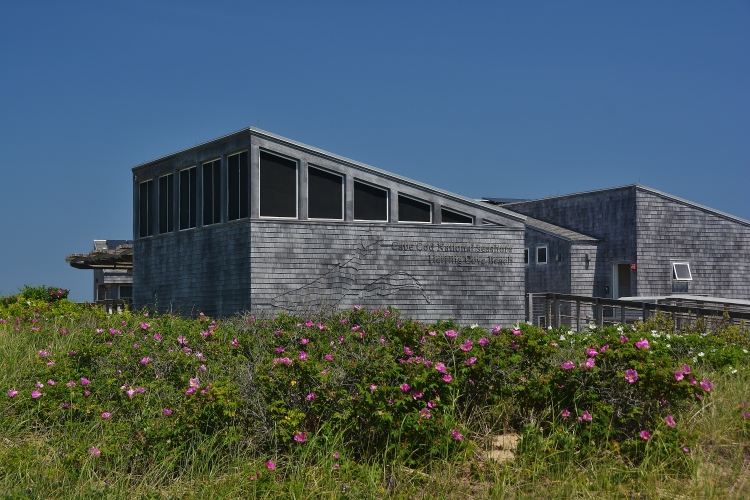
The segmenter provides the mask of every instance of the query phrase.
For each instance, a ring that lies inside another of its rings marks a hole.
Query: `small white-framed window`
[[[308,219],[335,220],[344,220],[344,176],[316,166],[308,165]]]
[[[353,196],[354,220],[361,221],[367,221],[388,222],[388,208],[389,190],[375,185],[356,180],[353,182]]]
[[[536,264],[547,264],[548,260],[548,249],[547,245],[536,246]]]
[[[399,222],[432,223],[432,204],[428,202],[406,195],[399,193],[398,196],[398,218]]]
[[[472,225],[474,224],[474,220],[473,216],[456,211],[448,209],[443,207],[441,210],[441,218],[443,224],[457,224]]]
[[[528,247],[524,248],[524,264],[528,266],[530,261],[529,256],[530,251]]]
[[[260,216],[275,218],[297,218],[298,194],[298,161],[273,153],[260,151]]]
[[[676,262],[672,264],[672,272],[673,280],[678,281],[692,281],[692,276],[689,263],[685,262]]]

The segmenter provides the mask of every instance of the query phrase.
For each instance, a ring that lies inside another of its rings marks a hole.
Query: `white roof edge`
[[[526,217],[522,215],[499,207],[495,207],[482,202],[423,183],[355,160],[334,154],[324,150],[253,127],[247,127],[236,131],[149,161],[142,163],[131,168],[132,171],[158,163],[185,152],[202,147],[240,133],[245,132],[286,144],[296,149],[306,150],[344,164],[348,166],[370,171],[382,177],[431,192],[438,195],[461,202],[487,212],[513,219],[525,223]]]

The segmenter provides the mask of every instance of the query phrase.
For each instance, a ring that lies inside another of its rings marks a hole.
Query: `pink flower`
[[[640,433],[640,437],[646,441],[650,439],[651,435],[647,430],[642,430]]]
[[[145,393],[146,391],[146,389],[142,387],[137,387],[135,390],[136,392],[141,393]]]
[[[109,419],[111,417],[111,413],[109,412],[103,412],[101,415],[102,418],[105,419]]]
[[[742,411],[741,416],[744,418],[750,418],[750,412],[743,412]]]
[[[424,408],[419,412],[420,414],[420,418],[424,418],[427,419],[431,418],[431,412],[429,408]]]
[[[140,325],[140,326],[143,330],[147,330],[150,326],[150,324],[145,322],[141,322]]]
[[[172,415],[173,411],[171,409],[167,408],[163,408],[163,413],[165,416],[169,416]]]
[[[578,417],[578,421],[580,422],[585,421],[592,421],[592,416],[588,411],[584,410],[582,413],[582,415]]]
[[[36,382],[35,387],[38,388],[43,388],[44,386],[45,385],[40,382]]]
[[[586,368],[590,369],[594,367],[595,365],[595,361],[593,357],[589,358],[587,358],[584,364]]]
[[[685,446],[682,449],[683,452],[685,453],[689,453],[690,451],[689,447]]]
[[[9,389],[7,392],[8,397],[12,398],[18,395],[18,391],[13,389]]]
[[[649,349],[650,347],[648,341],[648,340],[642,338],[634,344],[637,349]]]
[[[561,414],[562,418],[568,418],[570,415],[570,411],[566,409],[565,409],[561,411]]]
[[[415,391],[413,389],[410,393],[410,394],[414,400],[421,399],[423,396],[423,392],[419,391]]]
[[[185,395],[188,396],[192,395],[193,394],[196,392],[196,388],[194,387],[190,387],[186,392],[185,390]]]
[[[84,396],[86,397],[90,396],[91,392],[89,390],[85,390],[84,392]]]
[[[494,335],[498,335],[501,329],[502,329],[501,325],[498,325],[492,329],[491,333]]]
[[[412,352],[410,348],[406,346],[404,346],[404,349],[407,356],[412,356]]]
[[[446,372],[446,366],[441,362],[440,362],[435,365],[435,370],[441,373],[445,374]]]
[[[627,343],[629,339],[625,336],[620,336],[619,339],[621,343]]]
[[[305,322],[305,326],[307,327],[311,327],[315,326],[315,323],[309,320],[306,320]]]
[[[162,335],[158,333],[157,333],[153,335],[153,338],[156,340],[160,340],[162,339]]]
[[[51,355],[51,353],[47,351],[43,350],[39,350],[38,352],[38,356],[41,357],[50,357]]]
[[[603,353],[609,349],[609,345],[604,345],[600,350],[601,353]]]
[[[691,372],[689,365],[682,365],[680,368],[681,371],[685,374],[690,374]]]
[[[486,346],[489,342],[489,341],[487,338],[483,337],[481,338],[480,338],[478,342],[482,347]]]
[[[311,401],[315,399],[316,397],[316,393],[312,392],[306,396],[306,400],[309,401]]]
[[[429,402],[428,400],[427,406],[430,408],[435,408],[437,406],[435,402],[431,400]]]
[[[189,381],[189,386],[192,388],[196,388],[196,389],[200,387],[200,381],[198,377],[194,378],[190,378]]]
[[[377,385],[373,384],[370,387],[370,389],[371,391],[375,391],[377,389]]]
[[[47,385],[53,386],[57,385],[57,382],[52,379],[48,379],[47,383],[49,384]]]
[[[443,376],[442,379],[444,382],[449,383],[452,381],[452,376],[449,374],[447,374]]]
[[[301,339],[300,343],[303,345],[309,344],[310,340],[306,338],[302,338],[304,339]]]
[[[404,383],[400,385],[400,389],[404,392],[405,392],[409,391],[410,387],[409,384],[405,383]]]
[[[469,366],[473,365],[477,360],[477,358],[476,357],[472,357],[468,359],[465,362],[466,365]]]
[[[460,441],[463,440],[463,435],[456,429],[454,429],[451,434],[452,434],[453,439]]]
[[[522,332],[520,330],[514,329],[510,331],[512,334],[518,336],[522,336]]]
[[[213,332],[209,329],[209,331],[202,331],[201,330],[200,335],[204,337],[208,337],[211,336]]]
[[[239,343],[237,339],[235,338],[231,341],[231,345],[234,347],[238,347],[239,345]]]
[[[669,414],[665,419],[666,424],[670,427],[674,427],[676,425],[673,415]]]
[[[85,377],[81,377],[79,381],[82,386],[87,386],[91,384],[90,380]]]
[[[587,356],[592,357],[594,357],[598,355],[599,353],[596,349],[592,348],[590,348],[586,350],[586,352]]]
[[[276,347],[274,350],[278,353],[279,353],[279,354],[284,352],[285,351],[284,348],[280,347]]]
[[[89,450],[89,454],[93,456],[100,456],[101,452],[101,450],[97,448],[92,446]]]
[[[384,345],[386,343],[386,339],[382,337],[379,339],[380,343]]]
[[[680,370],[676,370],[674,374],[674,377],[676,381],[680,381],[684,379],[684,372]]]
[[[631,384],[635,383],[638,379],[638,375],[636,370],[632,369],[628,369],[625,373],[625,379]]]
[[[307,355],[304,351],[300,351],[298,355],[298,359],[302,361],[303,361],[307,359]]]
[[[575,364],[571,361],[568,361],[561,364],[560,367],[565,370],[569,370],[575,368]]]
[[[449,330],[445,332],[445,336],[452,339],[457,337],[458,333],[453,330]]]
[[[357,325],[359,326],[355,326],[351,328],[351,331],[356,332],[360,330],[361,328],[361,326]]]
[[[713,384],[707,379],[703,378],[705,379],[699,383],[701,387],[704,391],[708,392],[713,388]]]
[[[131,388],[126,391],[126,394],[131,398],[133,397],[136,391],[133,389]]]
[[[429,337],[430,336],[434,336],[433,337],[437,335],[437,332],[435,331],[432,331],[428,332]]]
[[[66,384],[67,387],[75,387],[76,385],[76,383],[75,382],[71,380],[72,381],[68,381]]]
[[[306,440],[306,434],[301,432],[299,432],[294,435],[294,441],[300,443],[304,443]]]
[[[473,349],[473,344],[471,340],[467,339],[459,347],[462,351],[467,352]]]
[[[690,376],[689,379],[690,384],[695,386],[697,383],[696,379],[694,377]]]
[[[333,359],[333,358],[332,354],[326,354],[325,358],[327,362],[328,361],[332,361]]]
[[[177,342],[180,344],[184,345],[188,344],[188,342],[186,338],[184,336],[180,335],[179,337],[178,335]]]
[[[203,363],[201,366],[200,364],[199,371],[201,372],[205,372],[207,369],[205,365]]]
[[[274,471],[276,468],[275,463],[272,461],[270,460],[265,463],[265,464],[268,470]]]
[[[346,318],[342,318],[340,321],[341,324],[343,325],[348,323],[348,319]]]

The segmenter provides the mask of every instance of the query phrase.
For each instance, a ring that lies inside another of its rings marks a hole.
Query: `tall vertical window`
[[[197,192],[196,183],[196,168],[192,167],[187,169],[180,171],[179,186],[179,218],[179,229],[183,230],[196,227],[196,196]]]
[[[473,217],[465,214],[444,208],[441,208],[441,216],[443,224],[474,224],[474,221]]]
[[[388,221],[388,190],[358,181],[354,181],[353,198],[354,220],[381,221]]]
[[[537,264],[547,264],[548,260],[548,255],[547,257],[548,250],[547,246],[538,246],[536,247],[537,259]]]
[[[248,179],[249,175],[248,158],[247,151],[227,156],[228,170],[227,194],[228,206],[228,220],[234,220],[248,217],[249,213],[249,195]]]
[[[419,222],[430,223],[432,220],[432,204],[399,194],[398,197],[398,218],[399,222]]]
[[[152,200],[151,202],[153,180],[139,183],[139,237],[153,236],[152,217]]]
[[[312,219],[326,219],[343,220],[343,176],[324,170],[310,166],[308,169],[308,217]]]
[[[262,151],[260,155],[260,217],[276,217],[293,218],[297,217],[297,165],[295,161]]]
[[[169,174],[159,178],[158,189],[159,187],[159,234],[170,232],[174,231],[174,215],[173,208],[174,186],[174,174]]]
[[[221,212],[220,196],[221,186],[221,173],[220,169],[221,161],[219,159],[203,164],[202,190],[203,198],[203,226],[220,222]]]

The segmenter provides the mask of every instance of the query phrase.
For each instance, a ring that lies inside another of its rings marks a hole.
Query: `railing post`
[[[554,328],[558,328],[560,325],[560,302],[559,298],[555,295],[554,304],[554,315],[555,313],[554,322]]]
[[[576,331],[580,331],[580,300],[576,300]]]
[[[597,322],[599,327],[602,328],[604,323],[603,316],[604,318],[603,312],[603,308],[600,302],[599,298],[596,299],[596,300]]]
[[[546,323],[545,327],[551,326],[552,322],[552,306],[550,294],[547,294],[545,300],[546,317],[545,322]]]
[[[646,304],[644,301],[642,304],[642,321],[644,324],[647,319],[647,309]]]

